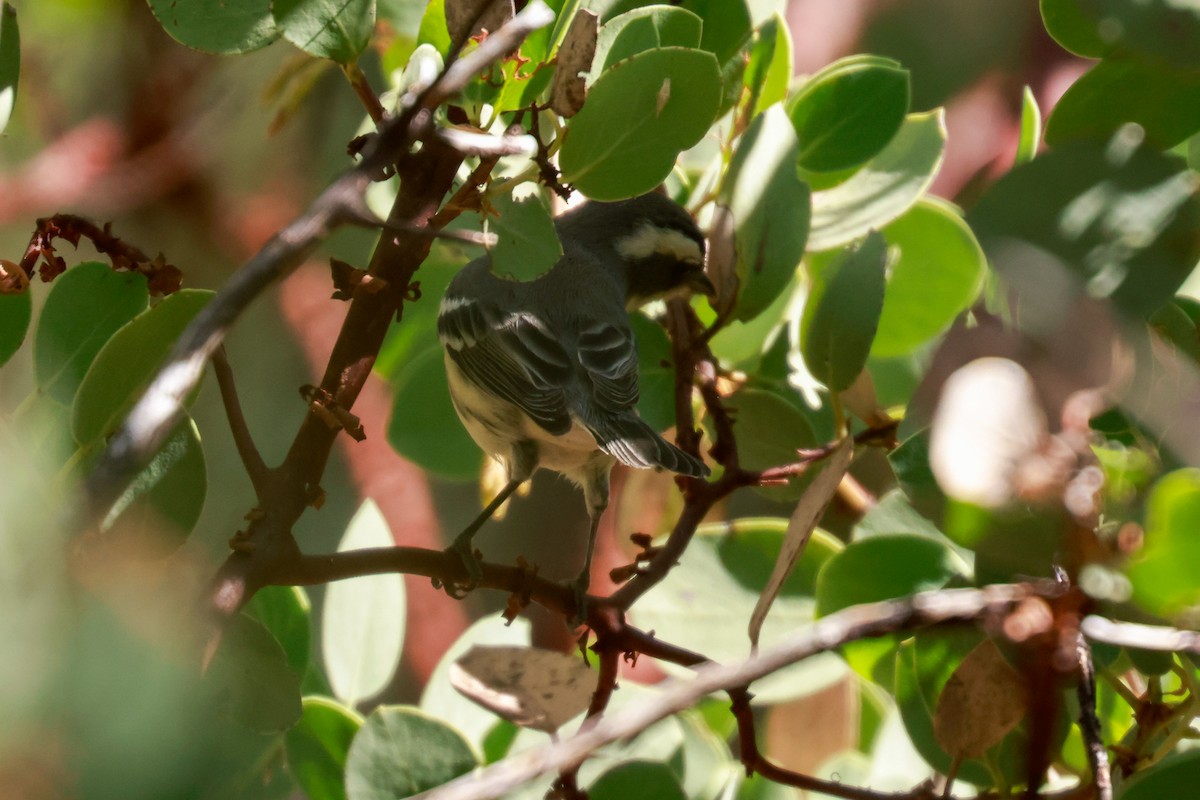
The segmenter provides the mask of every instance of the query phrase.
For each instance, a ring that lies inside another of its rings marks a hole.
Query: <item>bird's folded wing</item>
[[[489,303],[448,294],[438,313],[438,336],[450,357],[469,379],[478,386],[518,407],[540,426],[555,435],[565,434],[572,424],[563,390],[564,382],[570,379],[572,365],[563,347],[536,316],[528,312],[505,312]]]
[[[591,319],[581,327],[578,342],[578,360],[589,378],[591,386],[590,401],[601,408],[613,412],[619,412],[631,408],[637,403],[639,395],[638,382],[639,361],[632,333],[627,325]]]

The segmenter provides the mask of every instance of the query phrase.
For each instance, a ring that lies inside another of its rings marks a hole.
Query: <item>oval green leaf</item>
[[[300,679],[287,665],[286,656],[278,643],[264,626],[244,614],[238,614],[225,627],[220,644],[204,678],[217,703],[228,704],[232,717],[255,731],[266,733],[281,732],[294,724],[301,716]]]
[[[1121,796],[1123,800],[1158,800],[1164,798],[1189,796],[1200,782],[1200,750],[1190,750],[1167,758],[1139,774],[1125,786],[1127,787]]]
[[[375,26],[376,0],[273,0],[271,6],[276,26],[287,40],[305,52],[316,57],[329,59],[341,64],[352,64],[367,47]]]
[[[702,526],[675,569],[630,610],[631,620],[642,629],[654,630],[659,637],[723,663],[748,656],[751,649],[745,626],[775,565],[787,525],[786,519],[740,519],[731,523]],[[842,546],[828,533],[817,530],[782,588],[764,624],[761,639],[763,648],[812,621],[815,609],[814,594],[818,572]],[[823,654],[796,664],[754,684],[754,694],[758,702],[775,703],[816,692],[845,676],[845,665],[835,655]],[[668,672],[683,674],[688,670],[661,663]],[[702,617],[705,624],[695,624]]]
[[[679,153],[697,143],[706,133],[715,116],[720,97],[721,83],[717,62],[710,53],[675,47],[643,52],[609,69],[591,88],[586,103],[570,123],[559,155],[564,179],[590,198],[601,200],[621,200],[651,191],[668,176]]]
[[[1194,42],[1200,39],[1200,6],[1190,0],[1146,0],[1142,3],[1125,0],[1042,0],[1041,7],[1044,21],[1050,34],[1068,50],[1087,57],[1098,57],[1121,54],[1134,54],[1146,60],[1192,70],[1200,65]]]
[[[848,251],[825,270],[811,288],[801,324],[801,351],[811,374],[836,393],[850,387],[864,367],[879,323],[884,297],[887,248],[884,236],[872,231],[860,246]]]
[[[656,5],[632,10],[613,18],[604,24],[599,33],[592,69],[593,80],[614,64],[646,51],[667,47],[700,48],[702,21],[697,15],[683,9],[664,5]]]
[[[734,414],[740,464],[744,469],[761,470],[795,462],[798,458],[797,449],[816,447],[818,442],[809,420],[797,406],[775,392],[757,388],[744,388],[727,399],[726,406]],[[772,487],[761,489],[762,493],[779,500],[794,500],[800,496],[810,477],[803,475],[790,478],[786,487]]]
[[[1147,142],[1161,149],[1168,149],[1183,141],[1200,129],[1200,74],[1147,63],[1133,58],[1110,57],[1103,60],[1071,85],[1055,106],[1047,123],[1045,135],[1047,144],[1057,147],[1074,140],[1105,141],[1127,123],[1135,123],[1143,129]]]
[[[32,311],[31,292],[27,290],[16,294],[0,294],[0,366],[7,362],[20,347],[24,340],[29,327]]]
[[[302,703],[302,714],[299,722],[285,733],[285,745],[289,770],[310,800],[345,800],[345,766],[352,741],[362,725],[362,718],[352,710],[330,699],[321,697],[305,697]]]
[[[803,256],[808,236],[811,198],[807,184],[800,180],[794,167],[797,148],[795,134],[781,106],[775,105],[754,119],[738,145],[721,189],[721,201],[732,211],[739,291],[734,317],[742,322],[752,319],[771,306],[790,283]]]
[[[440,346],[432,346],[411,360],[395,378],[393,408],[387,434],[389,442],[397,452],[432,473],[454,480],[477,480],[482,462],[480,451],[456,415],[450,395]]]
[[[391,573],[358,577],[334,583],[327,589],[322,615],[322,654],[330,684],[336,697],[350,706],[385,689],[399,663],[403,647],[406,618],[406,596],[403,576]],[[389,547],[395,544],[390,528],[374,501],[367,499],[359,508],[350,522],[338,546],[338,552],[377,547]]]
[[[883,229],[884,238],[896,254],[890,259],[883,305],[871,353],[871,357],[884,358],[908,354],[948,328],[958,316],[973,303],[981,290],[986,269],[986,259],[971,230],[953,206],[937,198],[923,198],[914,207]]]
[[[779,12],[775,12],[755,33],[750,49],[749,58],[743,77],[743,85],[749,91],[748,106],[755,115],[761,113],[775,103],[785,101],[793,67],[793,43],[787,23]]]
[[[704,21],[700,47],[714,54],[723,68],[738,57],[740,51],[748,43],[752,25],[751,17],[745,0],[684,0],[680,5],[685,9],[694,13]]]
[[[1077,55],[1089,58],[1100,58],[1108,52],[1110,45],[1099,35],[1095,21],[1084,9],[1080,0],[1040,0],[1040,9],[1044,26],[1049,34],[1064,48]]]
[[[310,660],[312,632],[311,603],[305,590],[299,586],[269,586],[259,590],[245,607],[245,612],[264,624],[284,649],[289,666],[299,675],[305,676]]]
[[[152,308],[136,317],[114,334],[96,356],[83,379],[75,396],[72,408],[72,431],[77,443],[87,444],[110,432],[137,398],[138,394],[165,360],[170,350],[185,328],[215,294],[210,290],[180,290],[169,296]]]
[[[1132,582],[1135,601],[1150,611],[1168,616],[1200,601],[1200,585],[1192,568],[1200,556],[1200,537],[1195,536],[1200,520],[1200,470],[1186,469],[1170,473],[1159,480],[1150,492],[1146,506],[1145,545],[1126,570]]]
[[[829,250],[849,243],[865,235],[871,230],[881,228],[907,211],[925,192],[939,169],[944,152],[946,137],[943,111],[939,109],[928,113],[911,114],[885,148],[847,180],[832,188],[813,193],[812,229],[807,243],[810,251]]]
[[[859,166],[880,152],[900,129],[909,107],[909,73],[896,62],[876,56],[854,56],[834,62],[811,77],[800,90],[790,106],[790,117],[799,141],[798,162],[803,169],[820,172],[839,171]]]
[[[1026,163],[1035,157],[1042,137],[1042,115],[1036,99],[1030,87],[1026,86],[1023,91],[1020,130],[1017,149],[1014,161],[1014,166]]]
[[[183,2],[176,0],[147,0],[152,12],[169,35],[184,45],[211,53],[226,54],[246,53],[266,46],[279,37],[280,31],[276,26],[271,10],[271,0],[190,0]]]
[[[346,788],[348,800],[393,800],[412,796],[440,785],[469,772],[478,765],[478,759],[468,744],[456,730],[412,707],[396,706],[382,706],[369,716],[352,742],[346,762]]]
[[[488,220],[498,240],[490,251],[492,272],[498,276],[523,281],[531,281],[549,271],[562,255],[562,248],[549,210],[539,193],[534,192],[518,200],[509,195],[501,195],[492,199],[492,205],[500,216]]]
[[[20,66],[20,39],[16,11],[10,3],[4,2],[0,10],[0,131],[4,130],[11,116],[15,103],[19,80]]]
[[[89,367],[101,350],[119,329],[146,309],[149,295],[146,278],[133,272],[115,272],[107,265],[97,262],[87,262],[73,267],[57,279],[40,314],[34,337],[34,368],[39,389],[61,403],[71,405]]]

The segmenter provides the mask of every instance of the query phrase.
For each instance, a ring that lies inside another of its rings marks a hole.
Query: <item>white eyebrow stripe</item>
[[[638,260],[654,254],[660,254],[672,256],[683,263],[703,264],[703,253],[699,244],[683,233],[674,229],[660,228],[650,223],[645,223],[633,233],[617,241],[616,249],[621,256],[629,260]]]

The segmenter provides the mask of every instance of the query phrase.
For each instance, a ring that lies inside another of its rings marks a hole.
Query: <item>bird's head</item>
[[[712,295],[716,290],[704,271],[705,239],[694,221],[684,209],[664,195],[652,193],[628,200],[608,203],[592,201],[558,217],[559,235],[565,246],[580,246],[613,262],[621,271],[626,289],[627,307],[633,309],[655,300],[666,299],[698,293]]]

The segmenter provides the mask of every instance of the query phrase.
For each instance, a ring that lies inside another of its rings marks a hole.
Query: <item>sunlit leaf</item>
[[[1042,116],[1035,97],[1031,89],[1027,85],[1022,94],[1021,125],[1014,165],[1025,164],[1036,156],[1042,135]]]
[[[352,740],[362,725],[362,718],[352,710],[328,698],[308,697],[303,699],[301,720],[284,735],[289,770],[310,800],[342,800],[346,799],[345,780],[345,766]]]
[[[615,17],[604,24],[598,37],[592,71],[593,81],[612,65],[645,51],[666,47],[700,48],[702,20],[694,14],[684,9],[663,5],[635,9]]]

